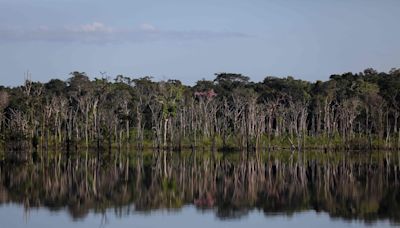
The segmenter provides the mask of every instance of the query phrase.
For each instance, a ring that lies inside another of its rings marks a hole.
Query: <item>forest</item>
[[[215,151],[244,151],[257,153],[261,151],[287,148],[300,151],[304,149],[336,149],[357,150],[380,149],[400,149],[400,69],[395,68],[386,73],[369,68],[359,73],[334,74],[326,81],[311,82],[288,77],[279,77],[267,76],[262,82],[253,82],[246,75],[231,73],[217,73],[214,80],[200,80],[191,86],[182,84],[179,80],[154,81],[150,76],[133,78],[119,75],[112,79],[103,75],[93,80],[83,72],[72,72],[66,81],[53,79],[46,83],[37,82],[27,79],[23,85],[16,87],[0,87],[0,134],[2,150],[20,157],[18,151],[53,150],[76,151],[84,148],[99,151],[110,151],[116,148],[133,147],[140,150],[146,148],[180,151],[184,149]]]

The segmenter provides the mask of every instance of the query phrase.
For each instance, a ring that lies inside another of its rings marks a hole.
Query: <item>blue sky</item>
[[[382,71],[387,71],[394,67],[400,67],[400,32],[398,24],[400,20],[400,1],[396,0],[231,0],[149,0],[145,1],[123,0],[118,1],[100,0],[0,0],[0,85],[18,85],[23,82],[25,72],[30,71],[32,80],[45,82],[52,78],[67,79],[71,71],[82,71],[94,77],[100,77],[100,72],[105,72],[112,78],[119,74],[134,77],[150,75],[159,80],[173,78],[191,85],[201,78],[212,79],[217,72],[232,72],[245,74],[255,81],[261,81],[266,75],[283,76],[291,76],[311,81],[328,79],[330,73],[357,72],[369,67]]]

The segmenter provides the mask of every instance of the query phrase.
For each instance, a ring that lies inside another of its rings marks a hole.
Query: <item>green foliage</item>
[[[368,69],[360,73],[333,74],[328,81],[309,82],[296,79],[290,76],[282,78],[268,76],[261,82],[252,82],[248,76],[235,73],[217,73],[214,80],[200,80],[193,86],[185,86],[178,80],[155,81],[149,76],[135,78],[119,75],[111,81],[102,74],[100,78],[91,79],[86,73],[77,71],[71,73],[69,79],[65,81],[54,79],[46,83],[35,82],[27,80],[23,86],[12,88],[0,87],[0,134],[4,144],[8,143],[5,136],[28,141],[32,144],[49,145],[58,145],[62,148],[86,145],[94,147],[100,144],[118,145],[125,142],[136,143],[146,147],[151,147],[160,144],[173,148],[188,147],[194,145],[208,148],[213,147],[229,149],[237,149],[248,143],[251,148],[265,145],[278,148],[306,147],[315,148],[337,147],[361,149],[362,145],[390,148],[400,147],[400,142],[398,138],[400,126],[400,69],[393,69],[387,73]]]

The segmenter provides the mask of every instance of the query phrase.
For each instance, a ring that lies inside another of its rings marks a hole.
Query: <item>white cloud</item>
[[[44,25],[42,25],[37,28],[40,30],[47,31],[49,28],[46,26]]]
[[[16,27],[0,27],[0,42],[15,42],[38,41],[65,42],[105,43],[112,42],[147,42],[161,40],[166,40],[170,41],[176,40],[180,41],[185,40],[202,40],[213,39],[232,38],[249,37],[245,34],[236,32],[219,32],[203,30],[180,31],[176,30],[161,30],[150,24],[145,23],[140,25],[136,28],[114,28],[106,25],[100,22],[95,22],[73,27],[55,28],[49,27],[42,25],[36,28],[27,29]]]
[[[72,28],[72,31],[83,32],[111,32],[114,30],[110,27],[108,27],[103,24],[103,23],[98,22],[94,22],[90,24],[85,24],[80,26],[76,29],[77,28]]]
[[[156,30],[155,26],[152,25],[147,23],[144,23],[140,25],[140,29],[144,30],[145,31],[154,31]]]

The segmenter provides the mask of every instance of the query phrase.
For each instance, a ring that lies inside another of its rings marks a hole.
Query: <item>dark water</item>
[[[331,227],[384,227],[400,225],[400,186],[398,180],[400,159],[397,152],[350,153],[346,152],[337,153],[309,152],[305,153],[275,152],[265,154],[261,157],[232,155],[212,157],[201,153],[168,153],[160,152],[128,153],[120,152],[111,157],[100,157],[90,154],[76,155],[68,158],[61,154],[54,156],[39,155],[35,160],[23,165],[10,164],[3,161],[0,165],[0,227],[157,227],[162,226],[189,227],[258,227],[262,226],[297,227],[308,227],[312,225]]]

